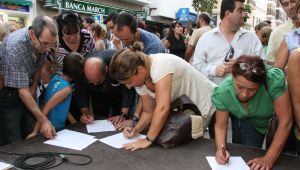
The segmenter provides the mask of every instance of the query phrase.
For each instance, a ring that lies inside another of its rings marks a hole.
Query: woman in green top
[[[218,163],[223,164],[228,163],[230,156],[229,152],[225,149],[227,128],[229,116],[232,118],[233,143],[241,144],[254,147],[262,147],[269,120],[275,112],[279,120],[279,124],[273,141],[267,152],[263,157],[252,159],[248,163],[251,169],[257,169],[264,170],[271,169],[276,160],[279,156],[284,146],[292,125],[291,107],[289,98],[289,94],[286,86],[284,73],[279,69],[264,65],[263,60],[258,57],[250,56],[240,56],[232,67],[232,75],[225,79],[223,83],[216,87],[212,96],[212,100],[217,109],[216,114],[215,134],[216,140],[216,159]]]

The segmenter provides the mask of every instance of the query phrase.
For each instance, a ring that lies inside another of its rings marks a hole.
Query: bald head
[[[84,72],[86,79],[90,82],[98,84],[102,82],[104,80],[106,73],[106,67],[102,59],[97,57],[90,57],[85,61],[84,68]]]

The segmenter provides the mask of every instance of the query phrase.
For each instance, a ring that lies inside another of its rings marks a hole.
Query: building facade
[[[22,27],[30,25],[31,22],[34,17],[35,17],[34,13],[35,7],[35,0],[34,1],[28,0],[1,0],[0,3],[0,24],[7,22],[11,24],[15,25],[19,27]]]

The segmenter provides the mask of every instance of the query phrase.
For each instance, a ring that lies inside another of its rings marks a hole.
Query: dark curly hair
[[[79,32],[82,28],[82,20],[80,16],[78,14],[71,11],[63,11],[63,12],[59,14],[59,15],[56,19],[56,21],[58,25],[59,33],[59,35],[60,39],[63,35],[63,33],[66,34],[73,34]]]

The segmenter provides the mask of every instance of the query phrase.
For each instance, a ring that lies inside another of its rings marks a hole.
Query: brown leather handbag
[[[171,103],[171,109],[165,124],[159,135],[155,141],[155,143],[160,145],[167,149],[167,148],[171,148],[190,141],[192,140],[191,130],[192,130],[191,118],[189,115],[190,113],[201,116],[201,113],[197,107],[186,95],[181,96]],[[189,110],[189,114],[185,113],[186,110]]]

